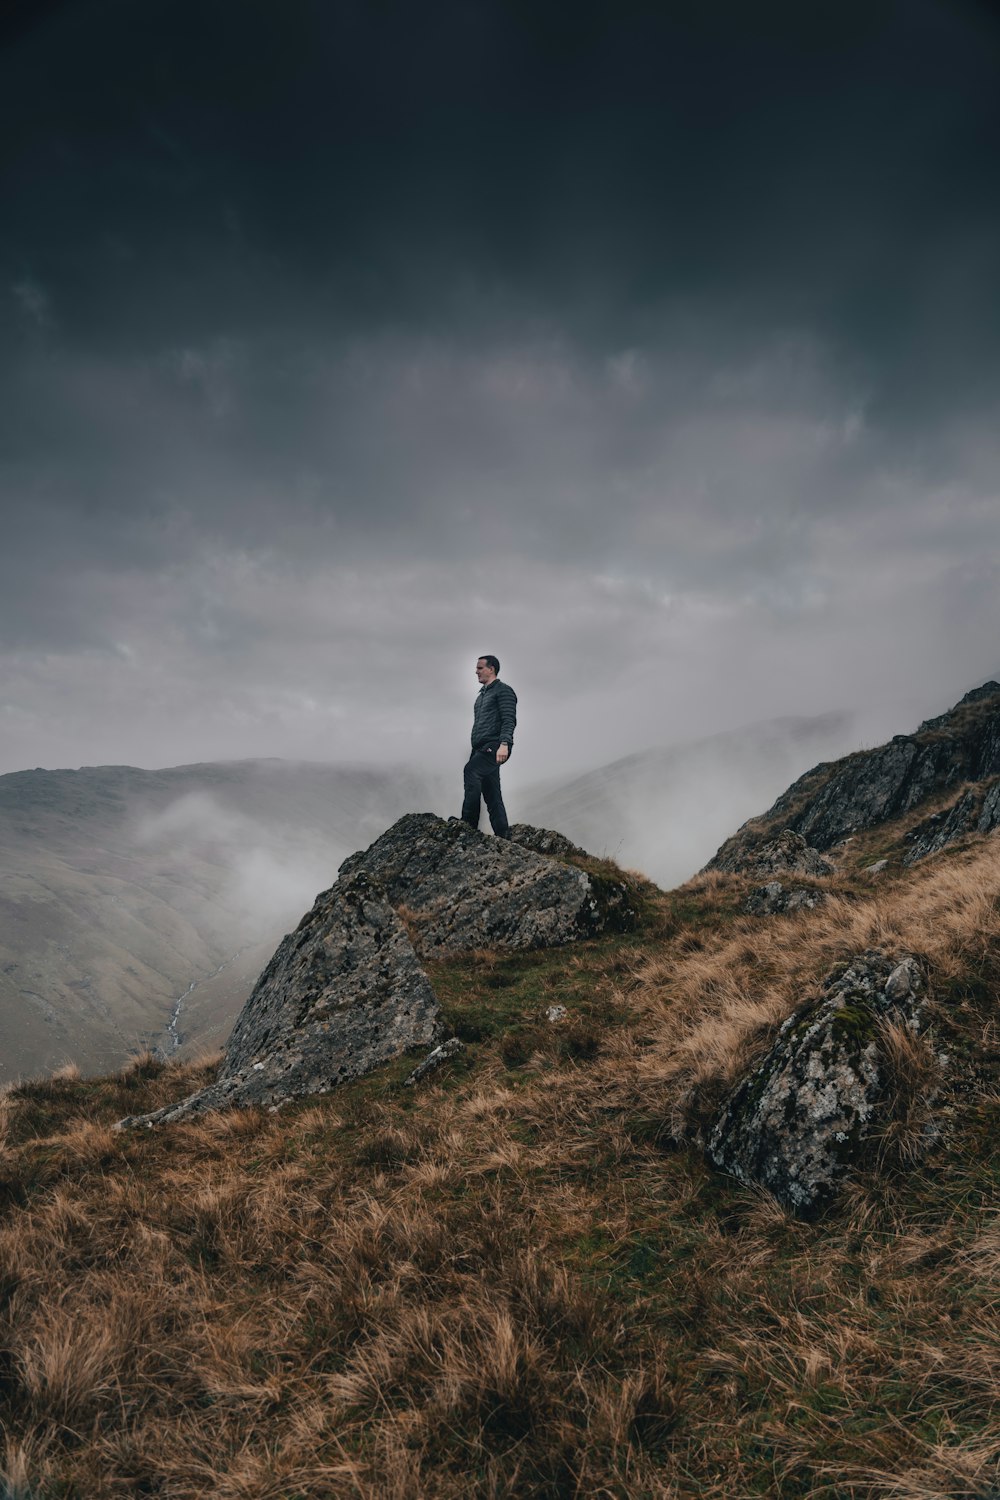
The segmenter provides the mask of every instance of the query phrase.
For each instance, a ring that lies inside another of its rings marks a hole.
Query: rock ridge
[[[931,799],[953,790],[956,798],[949,811],[949,821],[923,844],[915,844],[907,859],[910,863],[971,832],[990,833],[1000,826],[1000,795],[992,785],[1000,775],[1000,684],[992,680],[969,693],[949,712],[924,722],[914,735],[897,735],[885,745],[815,767],[790,786],[765,814],[748,822],[720,848],[705,868],[733,872],[749,868],[758,851],[781,829],[792,830],[818,851],[826,851],[850,836],[914,812]],[[978,795],[960,796],[960,789],[966,784],[991,784]]]
[[[341,877],[364,871],[383,888],[391,905],[404,913],[416,950],[423,956],[489,947],[522,948],[556,946],[609,931],[629,931],[636,925],[637,911],[625,882],[590,873],[557,857],[567,849],[583,854],[550,830],[532,830],[536,844],[549,844],[552,855],[528,847],[523,827],[520,841],[491,838],[458,820],[413,813],[400,819],[367,849],[350,856],[339,869]]]

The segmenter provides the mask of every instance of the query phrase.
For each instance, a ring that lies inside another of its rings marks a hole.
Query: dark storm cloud
[[[957,285],[943,290],[960,316],[996,242],[997,44],[984,10],[933,3],[660,6],[439,3],[423,7],[372,4],[154,3],[143,7],[80,0],[59,10],[9,54],[4,112],[16,148],[7,199],[17,227],[4,248],[53,278],[72,303],[72,332],[107,347],[146,347],[169,331],[181,342],[320,314],[336,330],[399,319],[436,328],[463,298],[453,279],[465,275],[480,318],[488,318],[490,288],[513,290],[531,306],[573,317],[594,336],[632,342],[663,299],[719,297],[741,319],[819,320],[876,349],[909,347],[914,300],[952,264]]]
[[[496,647],[497,626],[558,721],[564,679],[584,672],[615,701],[600,734],[621,752],[667,731],[644,686],[665,663],[693,729],[870,696],[919,657],[928,695],[996,636],[1000,196],[996,192],[1000,44],[988,9],[920,0],[839,5],[444,3],[72,0],[15,13],[0,64],[4,220],[0,238],[0,409],[3,413],[0,627],[8,652],[0,704],[14,757],[139,756],[378,749],[386,719],[377,684],[396,674],[401,640],[425,661]],[[866,664],[864,634],[884,643]]]

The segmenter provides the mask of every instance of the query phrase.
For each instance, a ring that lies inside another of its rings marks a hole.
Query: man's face
[[[491,666],[487,664],[482,657],[477,661],[476,668],[476,676],[481,685],[486,685],[493,681],[496,675]]]

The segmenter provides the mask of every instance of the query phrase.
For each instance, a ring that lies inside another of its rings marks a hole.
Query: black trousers
[[[500,789],[500,767],[496,760],[496,746],[474,750],[464,769],[464,798],[461,819],[474,828],[478,828],[481,814],[481,799],[485,801],[493,833],[500,837],[509,837],[509,827]]]

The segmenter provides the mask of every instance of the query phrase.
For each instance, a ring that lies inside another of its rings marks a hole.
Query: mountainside
[[[668,893],[628,880],[629,924],[557,932],[558,947],[519,947],[504,907],[528,871],[568,892],[618,877],[553,832],[522,829],[517,851],[440,819],[406,817],[357,857],[277,952],[224,1066],[140,1057],[112,1076],[82,1080],[70,1070],[4,1092],[0,1233],[0,1486],[13,1497],[287,1500],[647,1497],[653,1500],[989,1500],[1000,1492],[996,1306],[1000,1259],[1000,869],[998,833],[972,830],[911,861],[928,819],[990,789],[993,685],[905,741],[818,768],[725,847],[748,868],[710,869]],[[395,1018],[414,1023],[419,1048],[334,1076],[365,1006],[382,1041]],[[167,1118],[235,1077],[242,1107]],[[791,875],[805,896],[793,906],[761,904],[759,881]],[[323,1052],[327,1092],[296,1098],[304,1073]],[[452,1046],[425,1057],[434,1010]],[[821,827],[840,837],[817,854]]]
[[[738,728],[695,741],[650,749],[621,759],[561,784],[524,792],[516,814],[529,823],[555,827],[582,847],[640,870],[665,888],[688,878],[704,861],[707,854],[751,809],[775,795],[819,753],[832,754],[852,743],[852,717],[841,712],[809,717],[790,716]]]
[[[735,870],[747,867],[758,850],[784,828],[793,830],[822,852],[876,829],[886,829],[891,837],[894,824],[900,824],[893,854],[908,865],[972,833],[985,834],[1000,826],[1000,683],[990,681],[965,695],[953,709],[925,722],[911,735],[896,735],[888,744],[818,765],[794,782],[762,816],[750,820],[722,845],[708,865],[708,869]]]
[[[263,761],[188,766],[151,772],[129,767],[96,767],[73,771],[28,771],[0,777],[0,1080],[74,1061],[89,1072],[107,1069],[147,1043],[169,1050],[191,1037],[201,1046],[221,1043],[274,945],[318,890],[329,884],[340,860],[407,807],[435,802],[435,787],[412,772]]]
[[[75,1060],[86,1072],[113,1068],[143,1044],[190,1051],[220,1045],[278,940],[332,877],[341,860],[410,809],[457,810],[460,766],[446,780],[405,770],[246,760],[149,771],[114,766],[0,775],[0,1082]],[[590,850],[611,852],[665,884],[688,876],[729,827],[801,769],[818,750],[837,749],[848,729],[844,715],[783,719],[685,746],[646,751],[558,787],[534,790],[509,781],[508,804],[513,816],[564,830]]]

